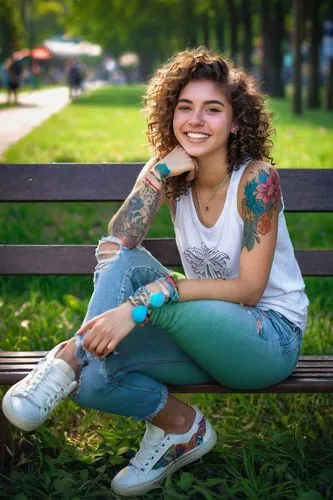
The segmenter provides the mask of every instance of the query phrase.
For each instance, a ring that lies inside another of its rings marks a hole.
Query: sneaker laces
[[[167,446],[164,440],[171,440],[168,436],[157,444],[150,441],[146,438],[143,438],[138,451],[134,457],[130,460],[130,464],[131,464],[139,470],[144,472],[146,467],[149,466],[149,462],[156,459],[157,454],[158,456],[164,447],[163,452],[167,450]]]
[[[69,384],[66,380],[60,381],[52,369],[54,366],[54,359],[43,361],[42,366],[37,368],[37,373],[32,373],[27,385],[23,389],[21,393],[23,397],[29,397],[29,400],[38,407],[44,409],[44,411],[51,410],[56,406],[58,401],[66,396],[66,392]],[[20,393],[16,394],[20,396]],[[67,378],[65,374],[63,375]]]

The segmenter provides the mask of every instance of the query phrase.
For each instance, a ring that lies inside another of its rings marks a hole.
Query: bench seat
[[[294,372],[288,379],[279,384],[259,390],[245,391],[229,389],[213,381],[212,382],[196,385],[190,385],[170,386],[170,391],[174,393],[225,393],[242,392],[275,393],[302,393],[333,392],[333,356],[301,356]],[[4,351],[0,351],[0,384],[11,385],[20,380],[29,373],[47,353],[43,351],[18,352]]]
[[[122,202],[128,195],[143,165],[142,163],[115,163],[107,164],[0,164],[0,202],[67,202],[71,201],[92,202]],[[0,244],[0,275],[91,275],[95,264],[94,250],[96,245],[22,245]],[[238,393],[242,392],[273,393],[333,393],[333,356],[302,356],[294,372],[288,379],[277,385],[254,391],[231,390],[213,381],[201,385],[170,386],[170,391],[176,393]],[[285,208],[287,212],[333,212],[333,169],[281,169],[279,172],[283,188]],[[0,351],[0,385],[12,385],[21,379],[33,369],[46,353],[42,351],[16,352]],[[333,275],[333,248],[327,249],[296,249],[295,253],[303,275],[320,277]],[[180,266],[181,262],[174,238],[153,238],[144,240],[143,244],[159,260],[166,266]],[[5,418],[0,408],[0,467],[7,459],[11,462],[13,446],[9,423]]]

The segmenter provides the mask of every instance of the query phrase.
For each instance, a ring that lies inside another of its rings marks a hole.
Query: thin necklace
[[[229,173],[227,173],[227,174],[223,179],[217,186],[213,194],[208,201],[206,200],[204,204],[204,210],[207,212],[209,209],[209,205],[217,193],[220,188],[224,185],[227,180],[229,176]],[[203,199],[202,194],[199,190],[196,183],[194,184],[199,206],[199,210],[200,209],[200,205],[199,196],[202,200]]]

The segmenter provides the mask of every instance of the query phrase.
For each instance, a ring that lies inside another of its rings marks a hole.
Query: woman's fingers
[[[115,349],[119,342],[119,339],[115,338],[113,338],[108,344],[106,348],[107,355],[106,353],[105,356],[106,356],[115,350]]]
[[[82,325],[76,333],[80,335],[81,335],[94,326],[96,322],[99,317],[100,316],[95,316],[97,317],[94,317],[88,321],[83,325]]]
[[[94,350],[94,353],[99,357],[104,357],[104,351],[105,351],[110,340],[109,338],[102,338],[99,343]]]
[[[188,155],[191,160],[193,167],[192,169],[187,176],[186,179],[188,182],[194,180],[195,177],[198,170],[198,163],[196,158],[191,157]]]
[[[87,350],[92,351],[96,348],[101,339],[104,337],[104,333],[101,331],[101,327],[99,325],[95,325],[86,336],[83,343],[84,346]]]
[[[101,338],[96,335],[92,337],[90,336],[85,338],[84,341],[83,345],[86,350],[90,352],[93,352],[99,343],[100,339]]]

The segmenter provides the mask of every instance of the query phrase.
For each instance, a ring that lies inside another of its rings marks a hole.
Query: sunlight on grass
[[[145,135],[145,119],[141,111],[143,94],[146,89],[142,86],[116,87],[111,86],[96,91],[89,95],[80,97],[61,112],[55,115],[7,151],[4,156],[2,163],[93,162],[144,161],[150,156]],[[268,104],[275,114],[274,124],[277,133],[273,140],[275,145],[273,153],[277,165],[282,168],[331,168],[333,129],[331,113],[320,110],[306,110],[301,118],[291,115],[291,101],[275,99],[269,99]]]
[[[7,151],[2,162],[16,163],[71,162],[100,162],[143,161],[147,156],[146,140],[144,131],[145,127],[144,118],[139,109],[141,104],[142,87],[126,87],[115,101],[113,94],[117,92],[117,88],[102,89],[96,92],[98,99],[95,94],[81,97],[68,106],[61,112],[52,117]],[[128,96],[132,104],[124,106]]]

